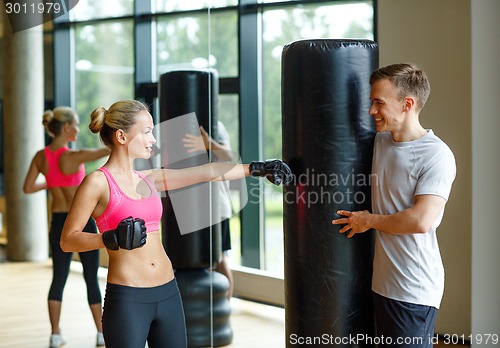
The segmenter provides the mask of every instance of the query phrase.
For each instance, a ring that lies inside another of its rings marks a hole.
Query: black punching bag
[[[374,326],[371,285],[374,231],[356,235],[350,239],[338,232],[340,227],[331,224],[332,219],[338,218],[335,211],[342,209],[354,211],[371,210],[370,177],[374,135],[374,121],[368,113],[370,105],[370,75],[378,66],[378,48],[376,42],[365,40],[318,40],[295,41],[284,47],[282,57],[283,158],[291,167],[295,175],[294,184],[284,188],[286,333],[287,347],[307,344],[306,338],[315,338],[316,346],[371,346],[370,341],[361,338],[374,337]]]
[[[171,71],[160,76],[159,88],[161,132],[160,136],[162,163],[167,168],[178,169],[208,163],[208,157],[206,152],[196,155],[188,154],[183,145],[182,139],[186,133],[200,134],[198,123],[217,140],[217,122],[218,76],[216,70],[189,70]],[[164,208],[162,237],[163,243],[175,269],[194,269],[213,266],[219,261],[221,254],[221,237],[220,224],[216,224],[220,219],[218,193],[218,184],[207,183],[196,186],[169,191],[163,199]]]

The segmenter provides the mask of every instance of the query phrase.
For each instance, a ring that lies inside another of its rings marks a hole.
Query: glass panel
[[[159,75],[169,71],[180,69],[189,69],[196,65],[196,62],[207,62],[207,56],[208,40],[207,19],[207,15],[183,16],[177,15],[166,18],[161,16],[157,21],[156,31],[157,37],[157,71]]]
[[[281,54],[284,45],[296,40],[310,38],[354,38],[373,39],[373,5],[371,1],[352,4],[325,5],[319,4],[295,6],[289,6],[278,9],[266,10],[263,14],[263,64],[263,99],[264,137],[263,144],[265,158],[281,158]],[[283,221],[282,188],[270,185],[265,185],[265,230],[264,234],[265,262],[264,269],[283,274]]]
[[[210,17],[210,24],[206,14],[188,16],[182,15],[160,17],[157,22],[157,71],[159,75],[172,70],[211,67],[218,71],[219,77],[230,76],[236,76],[238,71],[237,16],[235,11],[219,13],[212,13]],[[210,54],[209,58],[207,53],[210,48]],[[212,39],[209,43],[209,34]]]
[[[76,6],[70,11],[71,20],[78,21],[111,17],[119,17],[133,14],[133,8],[134,0],[80,0]]]
[[[155,0],[155,12],[163,12],[184,11],[202,9],[215,8],[231,6],[235,6],[238,4],[238,0],[188,0],[190,1],[182,0]]]
[[[94,25],[75,25],[75,106],[80,119],[80,132],[77,143],[77,148],[102,146],[96,136],[89,131],[88,126],[90,119],[90,113],[97,107],[101,105],[107,108],[116,101],[124,99],[134,99],[134,72],[133,23],[132,19],[113,22],[107,22]],[[90,162],[86,167],[88,173],[101,165],[96,162],[93,167]]]
[[[218,71],[220,77],[233,77],[238,75],[238,22],[237,11],[229,11],[225,12],[214,12],[210,14],[210,39],[209,43],[210,47],[210,54],[215,58],[213,67]]]
[[[210,27],[214,19],[212,15],[208,19],[207,10],[194,13],[159,15],[156,20],[155,37],[156,53],[156,77],[173,70],[204,68],[210,67],[221,71],[215,54],[210,55],[210,40],[215,34]],[[184,266],[192,269],[180,268],[176,270],[176,276],[183,299],[188,335],[188,339],[198,343],[216,341],[220,330],[214,334],[213,329],[217,330],[217,326],[210,324],[214,322],[223,323],[222,312],[213,308],[220,308],[220,288],[213,287],[212,278],[206,279],[207,272],[199,272],[205,267],[195,260],[207,260],[207,255],[211,263],[215,256],[212,246],[212,234],[208,233],[210,240],[205,240],[200,232],[196,232],[191,235],[185,235],[193,242],[189,248],[194,259],[192,265],[185,254],[184,259]],[[234,133],[232,120],[223,116],[227,114],[234,114],[233,110],[235,102],[233,96],[233,100],[221,97],[219,106],[221,119],[230,134]],[[177,10],[194,8],[202,2],[189,0],[180,2],[172,1],[164,2]],[[169,231],[168,226],[163,225],[165,233],[163,237],[167,237],[169,245],[179,242],[188,247],[181,239],[175,238]],[[207,316],[208,312],[199,311],[200,308],[210,309],[211,317]],[[209,209],[209,201],[202,201],[203,207]],[[175,205],[172,192],[170,196],[172,205]],[[204,290],[208,293],[204,297],[199,293]],[[190,212],[190,214],[204,214],[199,211]],[[219,279],[214,272],[213,279]],[[174,268],[176,262],[172,257]],[[159,146],[169,146],[164,143]],[[201,253],[195,257],[194,253]],[[200,344],[207,347],[209,344]],[[232,146],[238,146],[235,142]],[[178,262],[181,257],[177,256]],[[192,291],[196,286],[197,290]]]

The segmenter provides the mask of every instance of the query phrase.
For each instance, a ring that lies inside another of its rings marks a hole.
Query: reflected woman
[[[75,111],[68,107],[62,106],[45,112],[43,116],[43,123],[47,132],[52,139],[49,145],[35,154],[28,171],[24,182],[23,191],[27,194],[46,189],[49,191],[51,199],[51,224],[49,236],[53,266],[53,277],[48,297],[48,307],[51,326],[50,347],[59,347],[66,343],[66,338],[62,335],[59,325],[62,303],[63,292],[69,272],[72,256],[72,252],[63,252],[59,246],[63,226],[77,189],[85,175],[84,163],[96,160],[109,154],[110,150],[106,148],[73,150],[69,148],[69,143],[77,140],[79,129],[79,120]],[[87,288],[87,298],[97,330],[97,346],[104,345],[101,320],[102,308],[102,299],[97,276],[99,264],[99,250],[90,250],[79,254],[83,267],[83,273]],[[86,222],[85,232],[96,235],[97,231],[94,219],[88,218]],[[36,181],[40,173],[46,177],[44,182]]]

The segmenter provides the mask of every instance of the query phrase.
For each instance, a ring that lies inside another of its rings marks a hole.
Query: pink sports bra
[[[134,218],[142,218],[145,222],[146,232],[158,231],[160,226],[160,222],[163,210],[160,196],[153,184],[149,179],[139,172],[134,172],[141,177],[150,189],[151,193],[148,197],[141,199],[136,199],[128,197],[120,188],[111,174],[106,168],[102,167],[98,169],[104,173],[109,185],[110,193],[108,205],[103,213],[95,220],[98,228],[101,233],[116,228],[121,220],[130,216]]]
[[[59,159],[63,153],[69,150],[69,147],[65,146],[53,151],[50,150],[49,146],[44,148],[45,157],[48,163],[48,171],[46,175],[45,174],[46,180],[47,188],[62,187],[68,187],[77,186],[81,183],[85,176],[85,169],[83,163],[80,165],[79,169],[76,173],[72,174],[66,174],[62,173],[59,167]]]

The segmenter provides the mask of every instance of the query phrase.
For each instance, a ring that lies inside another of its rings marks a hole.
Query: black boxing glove
[[[146,232],[145,221],[142,219],[129,217],[124,219],[120,222],[115,230],[112,230],[101,233],[105,247],[111,250],[117,250],[120,248],[130,250],[142,247],[146,242],[147,237]]]
[[[281,184],[286,185],[292,181],[293,175],[289,167],[286,163],[281,160],[276,159],[272,159],[261,162],[262,161],[254,161],[250,163],[249,167],[250,175],[254,177],[264,176],[272,183],[279,186]]]
[[[118,250],[119,248],[118,239],[115,230],[108,230],[110,231],[106,231],[101,234],[102,236],[103,242],[106,248],[110,250]]]
[[[147,237],[145,223],[144,219],[128,217],[120,222],[117,227],[116,231],[118,236],[118,243],[120,248],[130,250],[142,247],[146,242]]]

